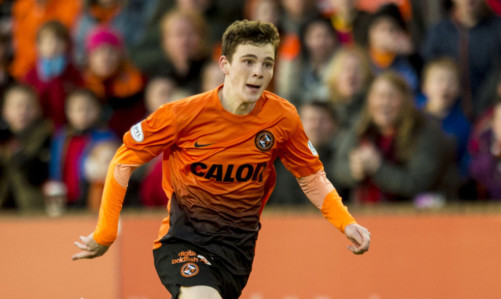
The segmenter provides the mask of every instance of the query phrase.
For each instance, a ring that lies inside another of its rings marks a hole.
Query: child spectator
[[[319,17],[306,22],[300,33],[300,38],[302,47],[301,54],[298,58],[291,60],[282,60],[277,67],[277,90],[280,96],[287,98],[293,103],[297,105],[304,103],[304,99],[313,98],[325,98],[327,92],[324,83],[324,77],[326,73],[327,67],[338,46],[338,42],[336,34],[329,20],[324,18]]]
[[[25,76],[24,81],[34,87],[38,93],[44,117],[52,121],[57,129],[66,122],[65,113],[65,100],[67,95],[72,91],[83,86],[83,80],[79,72],[73,65],[71,61],[71,42],[69,33],[66,27],[58,21],[49,21],[40,28],[37,34],[37,57],[36,64]]]
[[[85,86],[93,91],[104,105],[108,127],[118,136],[122,136],[133,124],[142,120],[146,112],[143,100],[143,95],[144,79],[141,73],[131,64],[126,55],[124,45],[120,36],[115,31],[108,27],[96,27],[88,36],[86,42],[86,48],[88,56],[87,66],[84,72]]]
[[[48,171],[50,140],[52,129],[50,122],[42,118],[39,104],[36,93],[29,85],[15,84],[6,91],[3,101],[2,114],[8,129],[9,136],[4,136],[0,142],[0,208],[15,208],[21,211],[44,209],[44,202],[41,190],[41,186],[48,176]]]
[[[114,140],[115,136],[111,131],[99,128],[99,122],[101,110],[101,105],[97,97],[90,90],[82,89],[70,94],[67,99],[66,112],[68,120],[68,124],[56,132],[51,148],[50,180],[63,184],[67,192],[66,196],[67,206],[72,207],[85,207],[86,205],[88,183],[85,179],[83,172],[83,164],[93,146],[99,142],[111,140]]]
[[[35,65],[36,57],[36,39],[37,33],[41,25],[52,20],[58,20],[68,28],[72,28],[80,11],[82,1],[78,0],[16,0],[12,8],[13,22],[13,40],[14,54],[13,61],[11,65],[11,72],[15,78],[20,79],[24,77],[31,68]]]
[[[368,44],[369,56],[372,63],[373,73],[378,74],[386,70],[391,70],[396,72],[403,76],[415,94],[419,89],[419,75],[422,65],[422,61],[419,55],[415,51],[412,41],[408,32],[406,23],[403,18],[398,8],[395,4],[387,4],[382,6],[372,15],[368,30]]]
[[[411,90],[404,79],[394,72],[385,72],[376,77],[370,86],[365,107],[359,122],[345,135],[338,148],[334,166],[334,176],[341,185],[351,188],[354,201],[358,203],[375,203],[389,201],[410,200],[422,193],[433,193],[442,196],[455,196],[457,179],[452,159],[453,155],[451,146],[446,141],[442,132],[432,123],[427,122],[420,112],[415,109]]]
[[[144,32],[146,24],[146,19],[144,18],[145,10],[149,9],[148,5],[154,5],[153,1],[143,1],[145,4],[141,6],[133,5],[138,1],[115,0],[84,0],[84,5],[83,10],[75,25],[74,33],[75,49],[75,60],[78,65],[84,65],[85,61],[85,44],[86,38],[91,30],[97,26],[109,26],[118,32],[124,38],[125,46],[129,49],[140,42]]]
[[[116,140],[104,140],[96,143],[90,150],[88,154],[83,161],[83,176],[88,186],[85,199],[86,205],[89,210],[98,211],[100,206],[105,180],[109,165],[116,151],[120,145]]]
[[[372,73],[369,60],[364,50],[356,46],[351,46],[342,48],[335,54],[329,66],[326,77],[326,84],[329,91],[329,101],[333,106],[340,128],[344,130],[352,126],[358,119],[364,103],[368,86],[372,78]]]
[[[443,58],[428,62],[425,67],[423,74],[423,82],[422,89],[425,97],[418,102],[418,106],[429,115],[440,123],[442,130],[448,135],[452,137],[456,150],[456,157],[460,171],[465,180],[468,176],[468,169],[469,157],[467,149],[468,140],[470,135],[471,127],[470,123],[463,113],[459,103],[459,94],[460,90],[459,75],[459,70],[457,65],[451,58]]]
[[[473,138],[470,143],[471,161],[470,169],[471,175],[476,181],[478,189],[477,198],[488,199],[501,200],[501,102],[498,102],[494,107],[493,117],[489,128],[477,137]]]
[[[451,13],[428,31],[422,52],[426,60],[430,60],[439,57],[447,56],[452,58],[457,62],[460,69],[460,83],[462,99],[461,105],[466,117],[476,120],[482,114],[484,106],[482,102],[478,101],[478,97],[484,86],[486,80],[494,68],[501,60],[501,38],[499,34],[501,30],[501,19],[491,13],[483,0],[452,0],[453,6]]]

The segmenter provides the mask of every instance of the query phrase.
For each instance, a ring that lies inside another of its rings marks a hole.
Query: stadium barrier
[[[246,299],[311,299],[345,298],[349,299],[436,298],[501,298],[501,258],[498,251],[501,246],[501,210],[497,208],[490,212],[466,211],[451,211],[438,213],[394,212],[373,213],[364,211],[354,213],[358,220],[372,231],[371,251],[361,256],[356,256],[347,251],[348,240],[318,214],[309,212],[265,213],[262,219],[262,228],[258,241],[254,269],[242,297]],[[169,297],[155,274],[151,249],[164,213],[155,212],[125,213],[122,219],[120,236],[105,256],[88,261],[71,261],[70,256],[78,251],[73,244],[79,235],[91,232],[96,224],[96,215],[68,215],[55,219],[43,216],[19,217],[0,215],[0,237],[2,241],[0,260],[0,298],[99,298],[153,299]]]

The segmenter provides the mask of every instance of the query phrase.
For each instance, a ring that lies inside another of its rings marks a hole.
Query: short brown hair
[[[460,75],[460,73],[458,65],[452,58],[446,57],[441,57],[430,61],[426,63],[423,72],[423,82],[425,82],[429,76],[429,75],[432,70],[437,68],[450,70],[450,71],[454,73],[459,83]]]
[[[60,22],[56,20],[52,20],[45,23],[38,29],[37,34],[37,42],[38,42],[41,36],[42,32],[47,31],[52,32],[57,38],[62,40],[63,41],[68,45],[70,45],[71,39],[70,34],[68,29],[65,25]]]
[[[232,23],[226,30],[223,35],[222,42],[222,55],[226,56],[231,63],[232,56],[236,50],[237,46],[242,44],[263,45],[271,43],[273,45],[276,55],[278,47],[280,41],[279,34],[276,27],[272,23],[258,21],[240,20]]]
[[[20,82],[22,83],[13,83],[12,85],[8,86],[3,95],[3,97],[1,100],[1,104],[2,110],[3,110],[6,100],[10,95],[12,93],[18,91],[16,92],[21,92],[28,95],[32,100],[33,98],[33,104],[39,106],[38,95],[37,90],[36,92],[35,88],[28,84],[24,83]]]

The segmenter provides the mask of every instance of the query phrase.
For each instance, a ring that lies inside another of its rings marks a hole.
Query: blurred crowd
[[[108,164],[127,130],[163,104],[215,88],[224,82],[217,62],[221,51],[220,39],[225,28],[238,18],[275,23],[281,35],[273,79],[268,89],[296,105],[307,134],[324,164],[326,173],[346,202],[353,204],[408,202],[422,208],[440,207],[447,202],[501,200],[501,34],[501,0],[171,0],[0,0],[0,83],[1,105],[0,134],[0,210],[45,210],[54,217],[69,209],[98,209]],[[131,179],[124,204],[128,207],[165,206],[167,199],[161,188],[161,160],[156,159],[136,170]],[[294,177],[277,161],[278,181],[269,205],[295,205],[308,204]]]

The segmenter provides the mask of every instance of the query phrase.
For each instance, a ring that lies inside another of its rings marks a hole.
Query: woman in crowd
[[[370,86],[365,107],[359,122],[346,134],[339,147],[334,165],[334,176],[341,185],[352,188],[353,199],[359,203],[373,203],[389,201],[409,200],[421,193],[433,193],[442,196],[454,196],[457,180],[453,162],[449,158],[453,157],[452,148],[450,144],[446,142],[443,133],[432,123],[427,122],[419,111],[414,106],[411,90],[405,80],[393,72],[385,72],[376,77]]]
[[[329,101],[333,106],[339,125],[342,129],[347,129],[353,125],[358,119],[364,103],[368,86],[372,78],[372,73],[369,60],[364,50],[355,46],[350,47],[344,47],[338,50],[332,60],[326,75],[326,84],[329,91]]]
[[[52,129],[50,121],[43,119],[36,91],[28,85],[16,84],[9,88],[4,95],[2,110],[2,115],[7,127],[8,135],[1,138],[0,143],[0,209],[8,208],[23,211],[44,209],[44,202],[41,189],[42,184],[48,177],[48,167],[50,155],[50,144]]]

